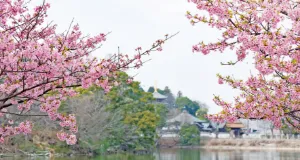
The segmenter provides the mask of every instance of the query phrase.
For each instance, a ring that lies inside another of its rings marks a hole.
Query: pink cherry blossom
[[[67,139],[66,140],[67,144],[72,145],[76,144],[77,140],[75,135],[69,135]]]
[[[224,76],[218,75],[220,84],[226,83],[232,87],[241,91],[241,94],[235,98],[234,103],[228,103],[222,100],[219,96],[215,96],[214,102],[223,108],[222,113],[207,116],[211,119],[217,121],[233,121],[239,118],[262,119],[272,121],[276,127],[280,127],[283,123],[289,125],[298,130],[300,130],[300,56],[300,52],[299,48],[300,44],[300,23],[299,19],[300,11],[300,6],[298,1],[283,0],[263,1],[257,1],[253,2],[249,1],[233,0],[229,1],[225,0],[216,1],[198,0],[189,0],[189,2],[194,3],[196,8],[200,11],[198,15],[187,12],[187,17],[192,24],[204,23],[213,28],[220,31],[222,36],[218,38],[220,41],[208,43],[202,42],[197,44],[192,47],[193,52],[200,52],[205,55],[217,52],[224,52],[228,48],[236,52],[237,58],[234,62],[222,63],[228,65],[234,65],[244,60],[248,56],[253,57],[255,67],[258,71],[258,75],[253,75],[245,81],[239,80],[229,76]],[[290,23],[289,27],[284,25]]]
[[[57,135],[58,139],[62,141],[65,141],[67,138],[67,133],[63,132],[58,132]]]
[[[8,0],[0,0],[1,15],[0,18],[0,77],[1,81],[0,86],[0,117],[6,119],[5,114],[9,114],[8,110],[13,107],[17,108],[21,111],[13,114],[30,112],[31,108],[36,106],[40,106],[40,111],[49,116],[50,119],[59,123],[64,133],[57,134],[59,139],[65,141],[69,144],[75,144],[77,128],[75,115],[64,115],[58,112],[60,106],[62,101],[77,94],[74,88],[79,87],[87,88],[93,85],[101,86],[107,93],[113,86],[119,84],[115,79],[116,73],[121,70],[124,71],[130,68],[139,68],[143,64],[142,57],[153,51],[161,50],[163,43],[175,35],[168,36],[153,43],[148,50],[143,50],[140,46],[136,51],[138,56],[132,58],[124,54],[118,53],[107,59],[99,59],[91,57],[91,53],[97,51],[108,36],[103,33],[93,36],[86,36],[81,32],[78,24],[71,24],[70,29],[62,33],[56,32],[56,24],[46,24],[47,11],[50,6],[49,2],[35,7],[32,11],[26,4],[28,3],[21,0],[14,1]],[[0,127],[0,140],[2,143],[4,138],[18,134],[30,134],[33,125],[32,122],[25,121],[18,123],[10,123],[6,126]]]

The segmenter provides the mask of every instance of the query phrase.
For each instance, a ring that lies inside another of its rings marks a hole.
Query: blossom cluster
[[[115,81],[116,73],[120,70],[125,70],[129,68],[139,68],[143,63],[141,57],[148,54],[153,51],[160,51],[163,44],[169,37],[156,41],[150,49],[142,50],[140,46],[136,51],[137,55],[133,58],[123,54],[117,54],[108,59],[103,59],[91,58],[90,54],[98,49],[106,39],[107,35],[102,33],[93,37],[83,35],[80,30],[79,25],[72,23],[67,31],[62,33],[57,33],[55,24],[45,24],[45,20],[50,4],[45,2],[39,6],[35,7],[33,11],[29,10],[24,0],[0,0],[0,117],[7,119],[5,115],[9,113],[11,107],[15,107],[22,113],[30,111],[32,106],[40,106],[40,111],[45,113],[54,121],[58,121],[63,131],[58,134],[58,138],[70,144],[76,143],[76,138],[75,134],[77,130],[75,115],[65,115],[58,112],[60,106],[62,101],[77,94],[74,88],[79,87],[87,88],[93,85],[98,85],[108,92],[113,86],[119,83]],[[21,123],[17,128],[14,123],[9,123],[4,128],[0,128],[1,141],[9,135],[13,135],[22,133],[26,134],[31,132],[32,123],[26,121]],[[130,78],[128,82],[133,81]]]
[[[187,12],[187,17],[193,25],[200,23],[204,23],[221,31],[222,35],[219,42],[206,44],[202,42],[193,46],[193,52],[201,52],[206,55],[216,51],[223,52],[228,48],[236,52],[237,58],[236,62],[227,63],[233,65],[244,60],[248,56],[253,56],[255,61],[255,68],[259,71],[258,75],[253,75],[245,81],[237,80],[229,76],[224,76],[218,75],[220,84],[226,83],[242,92],[239,96],[235,97],[235,103],[226,103],[217,96],[214,99],[217,105],[222,106],[223,110],[220,114],[208,116],[213,120],[220,121],[228,120],[233,121],[239,118],[262,119],[268,120],[273,122],[275,126],[280,127],[283,123],[291,126],[296,129],[300,130],[300,54],[299,50],[300,42],[300,23],[299,19],[300,11],[300,6],[298,1],[284,0],[260,1],[262,0],[248,0],[244,1],[236,0],[220,0],[216,1],[210,0],[190,0],[201,12],[201,14],[194,14]]]

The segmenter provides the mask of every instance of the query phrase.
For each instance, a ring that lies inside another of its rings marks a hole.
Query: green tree
[[[156,104],[156,112],[159,116],[160,117],[157,127],[160,128],[164,127],[166,124],[168,109],[164,104]]]
[[[110,104],[108,107],[108,111],[113,112],[118,112],[120,113],[119,117],[123,117],[120,123],[130,128],[134,128],[133,132],[129,134],[125,132],[126,136],[130,135],[129,139],[124,139],[123,135],[116,137],[117,136],[112,137],[114,140],[123,139],[118,142],[122,142],[122,146],[131,146],[128,148],[135,149],[149,149],[153,148],[156,137],[156,127],[163,125],[165,120],[160,117],[166,114],[165,106],[160,104],[153,104],[153,97],[151,93],[142,91],[140,88],[140,83],[135,81],[129,84],[125,83],[129,77],[126,73],[120,72],[118,76],[118,81],[122,82],[118,87],[114,87],[108,94]],[[115,127],[111,135],[112,135],[120,129]]]
[[[76,97],[69,99],[62,104],[59,111],[67,113],[71,111],[76,114],[79,128],[78,129],[78,134],[79,136],[77,148],[80,146],[81,150],[91,151],[97,154],[105,153],[109,150],[124,151],[142,150],[147,151],[151,151],[154,147],[156,140],[156,129],[164,125],[167,110],[165,106],[161,104],[154,104],[152,103],[154,99],[152,93],[146,92],[142,89],[139,82],[134,81],[128,85],[127,81],[129,77],[125,72],[118,72],[115,80],[119,82],[119,85],[112,88],[106,95],[101,88],[94,86],[87,89],[77,88],[76,89],[80,94]]]
[[[186,110],[191,114],[195,116],[196,114],[196,112],[200,107],[198,103],[189,99],[188,97],[180,97],[176,99],[176,106],[181,109],[183,110],[184,109]]]
[[[168,86],[166,86],[163,91],[164,91],[164,93],[167,97],[168,98],[164,101],[169,105],[166,107],[170,108],[174,108],[175,106],[175,98],[173,94]]]
[[[180,137],[180,144],[183,145],[199,145],[200,141],[200,132],[196,125],[190,125],[186,124],[182,126],[179,133]]]
[[[203,107],[199,108],[196,112],[196,116],[201,120],[207,120],[206,116],[208,112],[208,108],[201,108]]]
[[[177,96],[177,98],[181,98],[183,95],[181,91],[178,91]]]
[[[152,86],[148,88],[148,92],[153,93],[155,90],[153,86]]]
[[[164,91],[165,95],[166,94],[172,93],[169,87],[167,86],[166,86],[163,91]]]
[[[155,90],[156,89],[152,86],[148,88],[148,92],[153,93]],[[157,92],[163,95],[165,95],[165,94],[164,90],[162,90],[158,88],[157,87]]]

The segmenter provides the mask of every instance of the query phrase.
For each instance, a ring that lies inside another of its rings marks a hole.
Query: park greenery
[[[199,129],[194,125],[186,124],[182,126],[179,133],[180,137],[180,144],[184,146],[199,145],[200,141],[200,133]]]
[[[34,132],[26,137],[24,141],[20,140],[25,136],[17,136],[11,139],[12,143],[8,145],[8,149],[13,152],[36,153],[40,151],[49,151],[68,155],[73,154],[88,154],[95,155],[113,153],[122,153],[126,152],[137,153],[148,153],[154,150],[158,144],[159,137],[156,132],[166,125],[166,120],[177,115],[182,111],[195,106],[190,106],[190,101],[194,102],[198,109],[196,113],[204,117],[208,109],[206,105],[202,103],[193,101],[186,97],[186,101],[180,100],[184,97],[175,97],[168,87],[163,90],[159,89],[168,98],[162,103],[156,103],[151,92],[147,92],[140,86],[140,82],[134,81],[128,83],[129,76],[124,72],[116,72],[116,80],[120,83],[109,90],[107,93],[100,87],[94,85],[86,89],[81,87],[73,89],[79,94],[73,97],[70,97],[61,103],[58,112],[64,115],[75,113],[78,127],[76,144],[70,146],[60,141],[55,138],[58,125],[50,122],[52,121],[38,117],[31,117],[34,122]],[[199,137],[199,130],[196,126],[190,125],[179,131],[182,138],[182,145],[197,145],[200,138],[194,135],[197,133]],[[32,110],[30,114],[38,114],[39,110]],[[15,121],[16,124],[24,120],[19,119]],[[177,105],[176,101],[180,101],[181,106]],[[178,111],[173,113],[174,109]]]

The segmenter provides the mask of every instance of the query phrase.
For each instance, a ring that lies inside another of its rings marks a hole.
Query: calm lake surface
[[[87,157],[61,158],[56,158],[53,160],[300,160],[300,152],[290,151],[285,151],[265,150],[261,151],[257,150],[258,151],[248,150],[214,150],[192,149],[161,149],[151,155],[145,155],[141,156],[135,155],[118,155],[102,156],[91,158]],[[39,158],[29,158],[32,159],[39,160],[46,159],[50,159],[41,157]],[[4,158],[7,160],[14,158]]]

